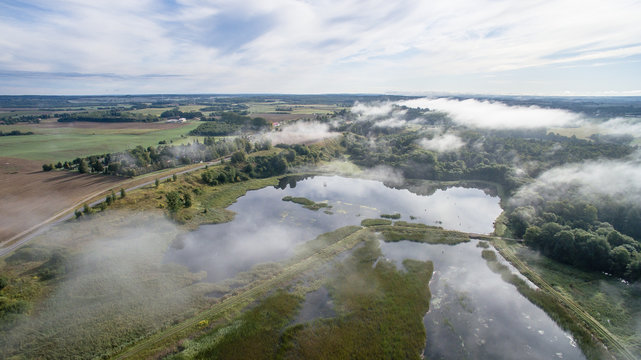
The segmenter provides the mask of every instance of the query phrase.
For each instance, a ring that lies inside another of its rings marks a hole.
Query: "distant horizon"
[[[44,97],[48,96],[55,97],[107,97],[152,96],[387,96],[410,97],[468,97],[472,98],[479,97],[498,98],[505,97],[558,98],[641,98],[641,92],[637,95],[618,94],[600,95],[596,94],[570,95],[554,95],[536,94],[496,93],[432,92],[416,93],[412,92],[404,93],[400,92],[380,93],[354,92],[301,93],[257,92],[240,92],[236,93],[214,92],[203,92],[201,93],[102,93],[80,94],[46,94],[42,93],[36,94],[0,94],[0,97]]]

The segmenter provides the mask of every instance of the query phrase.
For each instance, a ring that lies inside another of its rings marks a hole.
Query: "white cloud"
[[[480,101],[475,99],[457,100],[442,98],[434,99],[424,98],[401,102],[400,104],[411,107],[427,108],[448,113],[454,121],[460,124],[472,127],[498,129],[503,128],[510,129],[525,128],[558,127],[569,126],[579,124],[581,120],[579,115],[568,111],[557,109],[546,109],[535,106],[509,106],[501,102],[489,101]]]
[[[300,121],[293,124],[286,125],[281,128],[280,131],[275,131],[263,134],[260,139],[270,140],[272,144],[285,144],[308,143],[313,143],[328,138],[339,136],[340,133],[329,131],[329,125],[316,122],[308,122]]]
[[[641,119],[637,118],[626,118],[618,117],[609,120],[603,123],[599,124],[599,128],[601,128],[603,132],[610,134],[619,135],[630,135],[634,137],[641,137]]]
[[[446,133],[437,135],[430,139],[424,138],[419,141],[419,145],[425,149],[434,151],[439,152],[451,152],[456,151],[465,145],[465,142],[458,136],[454,134]]]
[[[390,114],[393,109],[393,104],[389,102],[381,103],[363,103],[357,102],[351,107],[350,111],[355,114],[367,120],[374,118],[386,116]]]
[[[578,189],[580,194],[587,199],[596,200],[601,196],[610,196],[622,202],[637,205],[641,202],[641,183],[637,180],[641,178],[641,154],[637,153],[627,159],[615,160],[597,160],[557,167],[549,170],[540,175],[534,182],[519,189],[512,200],[515,204],[525,203],[535,198],[540,197],[550,200],[556,199],[565,194],[567,189],[574,188]]]
[[[641,55],[639,18],[641,14],[641,2],[634,0],[614,0],[607,2],[592,0],[525,1],[493,0],[466,1],[462,0],[343,1],[325,0],[311,2],[295,0],[251,1],[206,1],[180,0],[175,2],[135,1],[33,1],[0,4],[0,33],[12,35],[0,39],[0,71],[19,71],[92,74],[115,74],[133,77],[151,74],[181,75],[170,82],[135,78],[119,79],[117,85],[145,91],[153,90],[198,92],[209,91],[323,92],[334,91],[421,91],[443,76],[459,76],[593,61],[622,60]],[[79,85],[87,79],[74,79]]]

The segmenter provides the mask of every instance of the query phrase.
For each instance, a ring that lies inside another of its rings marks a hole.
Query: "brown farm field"
[[[108,190],[122,182],[123,178],[99,175],[79,174],[67,171],[57,171],[43,172],[40,162],[14,158],[0,157],[0,243],[54,216],[61,211],[73,206],[92,194]]]
[[[147,183],[163,177],[204,166],[204,164],[194,164],[165,170],[144,175],[134,178],[129,178],[101,175],[80,174],[68,171],[58,171],[42,172],[41,162],[14,158],[0,157],[0,246],[8,246],[8,240],[16,240],[22,237],[12,238],[24,232],[29,232],[31,228],[55,217],[61,216],[81,207],[83,202],[88,202],[102,199],[113,190],[117,195],[121,188],[127,189]]]

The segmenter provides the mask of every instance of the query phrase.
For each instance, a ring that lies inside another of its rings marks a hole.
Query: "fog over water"
[[[210,281],[219,281],[233,276],[238,272],[247,270],[257,263],[283,260],[292,254],[296,245],[310,240],[323,233],[348,225],[358,225],[364,218],[377,218],[382,214],[401,213],[401,220],[416,221],[451,229],[479,233],[488,233],[492,231],[493,221],[500,213],[499,199],[486,194],[481,190],[456,187],[436,191],[430,196],[417,195],[409,191],[389,188],[378,181],[334,176],[319,176],[288,184],[284,189],[271,187],[249,192],[228,208],[237,213],[235,219],[228,223],[202,226],[197,230],[185,236],[180,249],[171,249],[167,254],[166,261],[176,262],[187,265],[192,271],[206,270]],[[296,203],[281,201],[284,196],[301,196],[317,202],[327,202],[330,207],[315,211],[309,210]]]

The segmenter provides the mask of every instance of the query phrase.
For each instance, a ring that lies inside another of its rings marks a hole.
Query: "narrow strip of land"
[[[630,360],[638,359],[618,340],[618,338],[587,312],[577,303],[572,299],[560,293],[549,284],[539,275],[518,258],[514,252],[506,246],[502,238],[495,237],[492,243],[502,256],[518,269],[518,271],[532,281],[541,289],[549,293],[585,323],[591,331],[595,333],[602,340],[616,351],[624,358]]]
[[[297,262],[288,266],[275,276],[269,279],[253,283],[250,287],[240,290],[235,294],[194,317],[180,324],[170,328],[138,343],[124,352],[113,358],[118,359],[135,358],[145,350],[150,349],[164,341],[187,330],[196,326],[200,321],[218,318],[221,315],[253,300],[272,289],[289,281],[304,271],[330,260],[340,253],[344,251],[352,248],[362,240],[362,236],[369,230],[361,229],[357,231]]]

